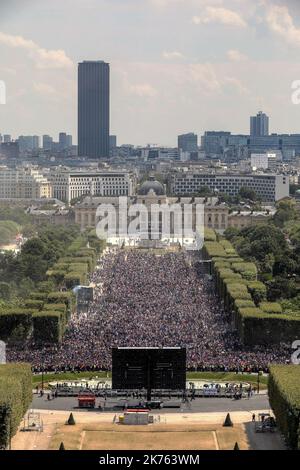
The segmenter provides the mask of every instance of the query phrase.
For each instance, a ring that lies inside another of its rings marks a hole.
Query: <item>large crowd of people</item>
[[[167,253],[159,256],[150,251],[126,250],[105,253],[100,260],[98,265],[90,280],[94,285],[94,300],[90,303],[86,312],[73,314],[61,345],[41,348],[31,345],[21,350],[8,350],[8,360],[30,361],[36,371],[87,370],[109,370],[111,366],[111,348],[120,346],[135,347],[157,347],[179,346],[187,348],[187,368],[194,370],[212,370],[253,372],[259,370],[267,370],[268,364],[274,362],[288,362],[289,352],[286,347],[259,348],[248,350],[242,347],[221,304],[203,278],[198,275],[194,266],[187,261],[185,252]]]

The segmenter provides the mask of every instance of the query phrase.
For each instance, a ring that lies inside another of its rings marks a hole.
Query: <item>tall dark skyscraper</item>
[[[269,117],[261,111],[256,115],[258,116],[254,116],[250,117],[250,136],[252,137],[256,137],[265,136],[269,135]]]
[[[78,74],[78,155],[93,158],[109,157],[109,131],[110,109],[109,101],[110,93],[110,73],[109,64],[102,61],[86,61],[79,63]]]

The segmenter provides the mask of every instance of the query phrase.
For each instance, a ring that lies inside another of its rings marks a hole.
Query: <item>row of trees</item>
[[[47,282],[50,291],[54,284],[48,281],[46,274],[49,268],[63,255],[67,248],[79,235],[79,229],[77,225],[63,226],[50,226],[39,227],[36,236],[28,240],[22,247],[20,253],[16,254],[10,252],[0,253],[0,300],[12,301],[18,298],[22,298],[36,287],[39,287],[41,283]]]
[[[231,241],[239,254],[246,260],[255,262],[258,268],[259,278],[267,283],[268,291],[268,299],[272,301],[278,299],[293,298],[298,295],[298,278],[300,278],[300,226],[297,221],[298,219],[293,205],[283,201],[279,206],[276,214],[269,223],[262,225],[258,225],[246,227],[241,230],[234,228],[228,228],[225,232],[226,238]]]

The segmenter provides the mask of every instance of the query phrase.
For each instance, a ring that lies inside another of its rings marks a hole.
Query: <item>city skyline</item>
[[[279,1],[195,0],[149,0],[139,1],[75,0],[71,2],[44,1],[8,2],[4,0],[0,8],[0,51],[2,59],[0,78],[7,84],[7,104],[0,106],[0,128],[2,132],[18,135],[47,134],[56,135],[64,128],[77,139],[77,63],[83,60],[103,60],[111,64],[111,133],[118,135],[119,143],[143,145],[150,143],[175,146],[178,135],[191,132],[201,135],[207,130],[228,130],[236,134],[249,134],[249,117],[261,109],[272,118],[270,133],[300,133],[300,107],[292,104],[292,82],[298,79],[297,56],[300,45],[300,11],[296,1]],[[280,72],[281,80],[275,80]]]

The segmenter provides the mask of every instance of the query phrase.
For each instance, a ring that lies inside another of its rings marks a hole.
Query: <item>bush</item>
[[[282,308],[280,304],[276,302],[262,302],[259,306],[259,307],[262,311],[266,313],[277,314],[281,314],[282,312]]]
[[[280,430],[284,435],[288,444],[291,448],[300,450],[299,440],[300,430],[300,417],[299,413],[300,407],[300,365],[274,365],[270,367],[270,374],[268,384],[268,392],[271,406],[274,412]]]

